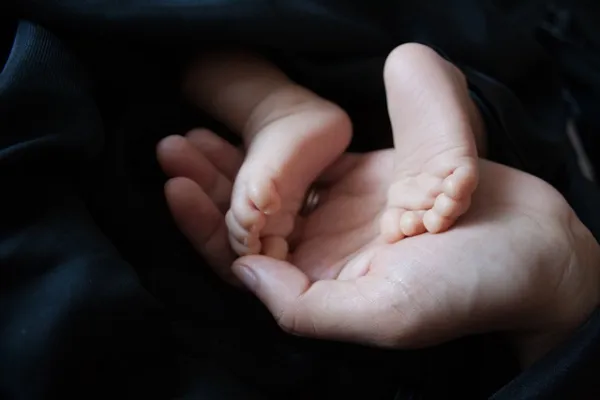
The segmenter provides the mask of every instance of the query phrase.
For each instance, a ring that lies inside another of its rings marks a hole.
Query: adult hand
[[[232,181],[244,155],[210,132],[196,130],[186,138],[170,136],[158,146],[158,156],[165,172],[174,178],[167,183],[165,192],[175,220],[182,231],[216,271],[226,278],[231,270],[269,309],[283,329],[298,335],[390,347],[403,348],[430,345],[477,332],[502,331],[511,332],[524,363],[535,359],[581,323],[599,303],[600,247],[558,192],[536,177],[487,161],[481,161],[481,183],[474,196],[470,211],[448,232],[436,235],[424,234],[389,245],[378,240],[378,217],[384,208],[394,153],[390,150],[344,157],[321,177],[321,205],[305,220],[298,222],[289,263],[260,256],[250,256],[236,260],[228,245],[223,213],[227,208]]]

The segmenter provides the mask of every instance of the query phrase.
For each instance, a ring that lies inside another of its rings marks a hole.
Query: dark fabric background
[[[485,117],[490,137],[491,158],[542,177],[562,192],[597,238],[600,234],[599,195],[597,188],[581,177],[565,134],[566,117],[573,111],[592,150],[599,90],[597,49],[599,41],[591,2],[556,4],[540,1],[432,0],[428,1],[254,0],[128,0],[22,0],[0,6],[0,62],[5,66],[0,76],[0,356],[0,399],[102,398],[265,399],[430,399],[459,398],[531,399],[600,398],[596,374],[600,364],[600,315],[595,315],[569,341],[527,371],[519,374],[512,352],[494,335],[468,338],[422,351],[387,351],[289,337],[282,333],[257,301],[222,284],[204,265],[173,225],[161,193],[165,180],[154,158],[154,147],[160,138],[198,126],[209,126],[230,137],[220,126],[184,103],[179,92],[179,75],[187,59],[213,46],[243,45],[269,55],[299,81],[348,109],[357,129],[352,149],[364,151],[392,145],[381,76],[385,56],[397,45],[411,40],[431,45],[462,68],[468,76],[473,95]],[[563,90],[571,90],[570,103],[564,101]]]

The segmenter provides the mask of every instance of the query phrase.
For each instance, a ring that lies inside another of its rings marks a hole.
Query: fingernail
[[[233,268],[238,271],[235,271],[237,276],[244,284],[248,289],[255,290],[258,286],[258,277],[252,269],[245,265],[241,264],[236,264]]]

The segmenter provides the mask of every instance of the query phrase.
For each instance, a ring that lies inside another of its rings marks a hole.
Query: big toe
[[[271,215],[277,212],[281,207],[281,200],[275,184],[271,179],[264,177],[256,177],[248,183],[248,195],[250,200],[256,208],[266,215]]]
[[[436,199],[432,208],[433,211],[438,215],[442,217],[453,218],[457,218],[463,214],[467,211],[471,203],[471,196],[467,196],[457,199],[450,197],[444,193],[441,193]]]
[[[476,189],[478,182],[478,170],[476,164],[470,162],[455,169],[451,175],[444,179],[443,186],[443,192],[452,199],[461,199],[470,196]]]

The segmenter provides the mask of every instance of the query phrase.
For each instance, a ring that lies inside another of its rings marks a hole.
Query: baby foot
[[[276,120],[263,128],[254,136],[249,146],[246,158],[235,180],[230,209],[225,217],[229,232],[231,246],[238,255],[261,254],[284,260],[288,252],[288,245],[286,239],[293,231],[294,225],[307,191],[319,174],[341,155],[349,143],[351,135],[351,124],[346,114],[336,106],[319,100],[312,105],[306,105],[297,112]]]
[[[425,232],[438,233],[449,229],[459,216],[465,213],[469,209],[471,196],[478,183],[478,173],[475,158],[467,157],[456,158],[453,162],[445,162],[441,156],[438,164],[431,164],[418,171],[405,170],[400,172],[388,192],[388,207],[382,217],[382,233],[388,241],[393,242],[408,236],[414,236]]]
[[[414,44],[399,46],[388,58],[384,72],[390,116],[394,133],[396,152],[395,179],[389,190],[387,209],[382,216],[381,231],[386,240],[393,242],[408,236],[418,235],[425,232],[436,233],[448,230],[460,216],[469,209],[472,194],[478,185],[478,156],[476,135],[480,134],[481,124],[477,111],[469,96],[466,81],[461,72],[428,47]]]
[[[230,209],[226,215],[226,223],[229,230],[230,242],[234,251],[239,255],[258,254],[260,253],[278,258],[287,254],[287,242],[283,239],[292,228],[293,222],[290,217],[288,210],[281,210],[282,200],[277,188],[274,177],[269,174],[269,170],[259,165],[247,164],[245,170],[240,172],[235,183]],[[279,213],[275,222],[271,217],[270,226],[271,233],[278,235],[269,237],[261,243],[260,235],[267,223],[267,218]],[[297,202],[292,199],[288,199],[286,208],[293,210]]]

